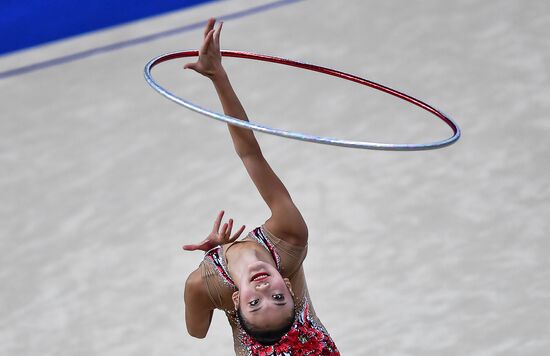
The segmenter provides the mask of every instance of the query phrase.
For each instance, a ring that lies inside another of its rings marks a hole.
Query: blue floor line
[[[153,41],[162,38],[199,29],[204,27],[206,21],[201,21],[180,27],[140,37],[90,49],[83,51],[24,66],[8,70],[0,73],[0,79],[4,79],[36,71],[71,62],[99,54],[109,52],[144,43]],[[299,2],[305,0],[280,0],[263,5],[216,17],[218,20],[226,21],[241,18],[283,6]]]

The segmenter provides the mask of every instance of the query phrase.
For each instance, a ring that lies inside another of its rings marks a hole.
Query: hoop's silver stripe
[[[203,108],[175,95],[162,87],[152,77],[151,71],[154,66],[170,59],[165,58],[175,59],[178,54],[191,51],[179,51],[161,55],[149,61],[144,68],[144,75],[147,82],[151,87],[163,96],[176,103],[191,110],[214,119],[236,126],[256,131],[292,139],[323,144],[353,148],[378,150],[399,151],[407,151],[428,150],[441,148],[452,144],[458,140],[461,135],[461,131],[458,125],[448,116],[437,110],[440,114],[452,123],[456,129],[453,136],[445,140],[421,144],[396,144],[349,140],[319,136],[274,128],[247,121],[242,120]],[[244,53],[252,56],[256,54],[234,51],[229,51],[225,50],[224,53]],[[269,56],[260,55],[264,57]]]

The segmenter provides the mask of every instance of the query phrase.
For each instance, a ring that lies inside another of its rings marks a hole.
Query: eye
[[[279,301],[284,300],[284,295],[282,294],[275,294],[271,297],[275,300]]]
[[[259,303],[259,299],[256,299],[249,302],[250,307],[251,306],[255,306]]]

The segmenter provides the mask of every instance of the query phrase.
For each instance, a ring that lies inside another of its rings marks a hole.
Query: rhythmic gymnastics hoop
[[[447,115],[422,101],[388,87],[360,77],[325,67],[300,62],[287,59],[247,52],[228,50],[221,50],[221,56],[229,57],[249,59],[291,66],[326,74],[371,87],[409,102],[435,115],[449,126],[453,131],[453,135],[445,140],[418,144],[398,144],[348,140],[328,137],[318,136],[274,128],[247,121],[242,120],[203,108],[175,95],[162,87],[152,78],[151,69],[161,63],[179,58],[194,57],[198,56],[198,50],[187,50],[178,52],[168,53],[157,57],[149,61],[144,68],[144,75],[146,80],[151,87],[163,96],[180,105],[196,112],[231,125],[287,138],[323,144],[353,148],[378,150],[399,151],[412,151],[438,149],[452,144],[460,138],[461,131],[457,124]]]

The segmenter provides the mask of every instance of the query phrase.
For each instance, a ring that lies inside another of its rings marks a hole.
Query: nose
[[[269,283],[267,282],[264,282],[257,284],[255,287],[256,290],[261,290],[266,288],[269,287]]]

